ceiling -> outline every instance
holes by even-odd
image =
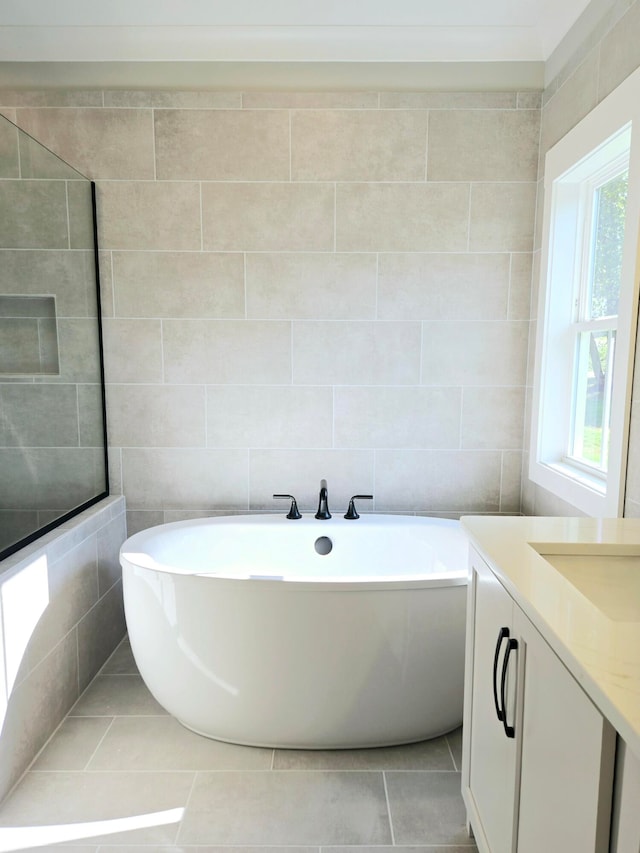
[[[266,64],[322,66],[346,64],[379,67],[455,64],[502,64],[502,68],[530,65],[542,80],[544,65],[576,21],[587,18],[591,7],[599,9],[613,0],[0,0],[0,83],[18,67],[36,63],[55,69],[83,63],[89,79],[99,64],[132,67],[135,63],[162,66],[171,63],[175,72],[178,65],[224,63],[234,67],[253,63],[259,69]]]

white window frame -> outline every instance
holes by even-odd
[[[529,476],[531,480],[588,515],[600,517],[617,517],[623,514],[625,482],[638,305],[638,245],[640,214],[640,73],[640,68],[631,75],[547,153],[545,161],[543,236],[540,271],[539,307],[535,358]],[[629,183],[626,209],[615,360],[613,372],[608,470],[605,474],[594,472],[567,457],[573,405],[573,365],[575,317],[576,277],[585,248],[575,235],[581,230],[584,207],[576,203],[576,188],[560,179],[572,170],[579,176],[581,163],[626,128],[630,128]]]

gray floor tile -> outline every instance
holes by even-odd
[[[335,770],[455,770],[446,739],[443,737],[404,746],[348,750],[276,750],[274,758],[274,769],[289,770],[310,770],[314,769]]]
[[[211,771],[228,770],[270,770],[273,753],[271,749],[254,748],[219,742],[194,733],[186,729],[172,717],[117,717],[87,768],[93,771],[164,771],[207,770]]]
[[[102,845],[97,853],[143,853],[153,851],[153,853],[320,853],[320,848],[316,846],[309,847],[293,846],[271,846],[267,848],[263,846],[235,846],[231,848],[226,846],[173,846],[153,847],[137,845],[133,846],[119,846]],[[348,853],[360,853],[362,848],[355,849],[351,846]],[[76,853],[78,848],[73,848]]]
[[[29,843],[29,836],[33,837],[35,831],[31,828],[25,831],[15,830],[4,830],[0,829],[0,850],[5,851],[9,851],[18,850],[22,853],[49,853],[49,851],[55,851],[55,853],[97,853],[99,848],[96,846],[81,846],[61,844],[44,844],[32,847],[24,847],[23,843]]]
[[[32,766],[32,770],[56,770],[61,771],[84,770],[89,761],[113,720],[113,717],[80,717],[74,718],[68,717],[62,724]]]
[[[128,637],[126,636],[103,666],[100,674],[140,674],[135,662]]]
[[[385,774],[395,843],[401,845],[464,845],[469,843],[466,828],[466,815],[461,793],[461,777],[459,773],[415,772],[390,772]]]
[[[164,715],[168,713],[158,704],[149,691],[140,676],[132,675],[98,675],[79,699],[70,712],[70,716],[100,716],[135,715]]]
[[[46,826],[71,834],[62,840],[93,844],[122,842],[166,845],[175,843],[177,829],[193,783],[194,775],[190,773],[93,773],[32,771],[27,773],[20,784],[0,807],[0,826],[13,828]]]
[[[448,740],[456,767],[456,770],[460,771],[462,764],[462,728],[460,727],[446,736]]]
[[[382,774],[367,772],[295,772],[272,771],[267,773],[199,773],[177,841],[183,844],[283,845],[360,844],[389,844],[391,840]]]
[[[356,848],[351,847],[329,846],[324,846],[320,848],[320,853],[477,853],[477,849],[474,844],[470,843],[469,845],[459,846],[452,846],[448,845],[444,846],[437,845],[419,846],[391,846],[387,847],[381,846],[359,846]],[[189,848],[192,852],[194,848]]]

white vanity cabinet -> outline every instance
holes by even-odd
[[[608,852],[615,753],[615,732],[478,553],[471,548],[471,570],[469,587],[462,784],[468,819],[480,853],[600,853]]]

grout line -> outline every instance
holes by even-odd
[[[449,741],[448,736],[445,735],[445,737],[448,748],[452,761],[455,773],[456,772],[460,772],[459,768],[457,766],[453,752]]]
[[[293,179],[292,178],[292,111],[290,108],[288,111],[288,118],[289,140],[289,179],[290,183]]]
[[[183,821],[188,809],[198,777],[199,773],[195,770],[193,777],[192,783],[185,801],[183,816],[177,826],[173,842],[177,846],[183,824]]]
[[[200,223],[200,252],[204,251],[203,222],[203,209],[202,186],[202,182],[199,182],[199,201]]]
[[[206,383],[202,386],[204,390],[204,430],[205,428],[204,445],[205,449],[209,449],[208,427],[209,425],[209,395],[208,391],[209,387]]]
[[[336,450],[335,433],[336,407],[336,393],[337,389],[334,383],[332,387],[332,429],[331,448]]]
[[[390,805],[386,776],[386,772],[384,770],[382,773],[385,796],[386,803],[391,837],[391,845],[396,846],[395,836],[394,831]]]
[[[157,172],[156,149],[156,124],[155,109],[151,109],[151,122],[152,144],[153,177],[153,181],[157,181]]]
[[[272,772],[274,769],[276,748],[272,749],[272,754],[270,768],[269,768]]]
[[[16,126],[16,143],[18,163],[18,178],[22,179],[23,175],[22,174],[22,160],[20,146],[20,129]]]
[[[108,733],[111,729],[115,721],[116,716],[113,716],[110,723],[106,729],[85,765],[83,769],[83,773],[89,770],[89,765],[95,756],[97,752],[102,744]],[[81,719],[83,718],[77,717],[73,719]]]
[[[71,247],[71,225],[70,218],[69,199],[69,195],[68,191],[69,187],[69,182],[65,180],[65,197],[66,201],[67,233],[67,247],[70,251]]]
[[[77,383],[75,387],[77,423],[78,435],[78,446],[79,448],[83,447],[82,442],[82,432],[80,414],[80,408],[79,391],[82,383]],[[97,571],[97,559],[96,561],[96,573]]]
[[[333,253],[337,252],[337,181],[334,185],[334,212],[333,210],[334,218],[334,230]]]
[[[514,253],[510,251],[509,256],[509,281],[507,297],[507,307],[506,318],[508,321],[510,317],[512,296],[513,276],[513,263]],[[535,216],[534,218],[534,230],[535,228]]]
[[[165,369],[164,339],[164,321],[161,317],[160,322],[160,334],[161,356],[161,375],[162,379],[160,384],[166,384]]]
[[[251,504],[251,457],[252,452],[251,448],[247,447],[246,450],[247,479],[247,495],[246,502],[247,510],[249,513],[252,509]]]
[[[427,126],[425,142],[425,164],[424,181],[427,182],[428,180],[428,165],[429,143],[430,117],[430,110],[427,110]]]
[[[115,286],[114,263],[114,250],[108,250],[110,259],[111,291],[111,298],[112,318],[116,318],[116,303]]]

